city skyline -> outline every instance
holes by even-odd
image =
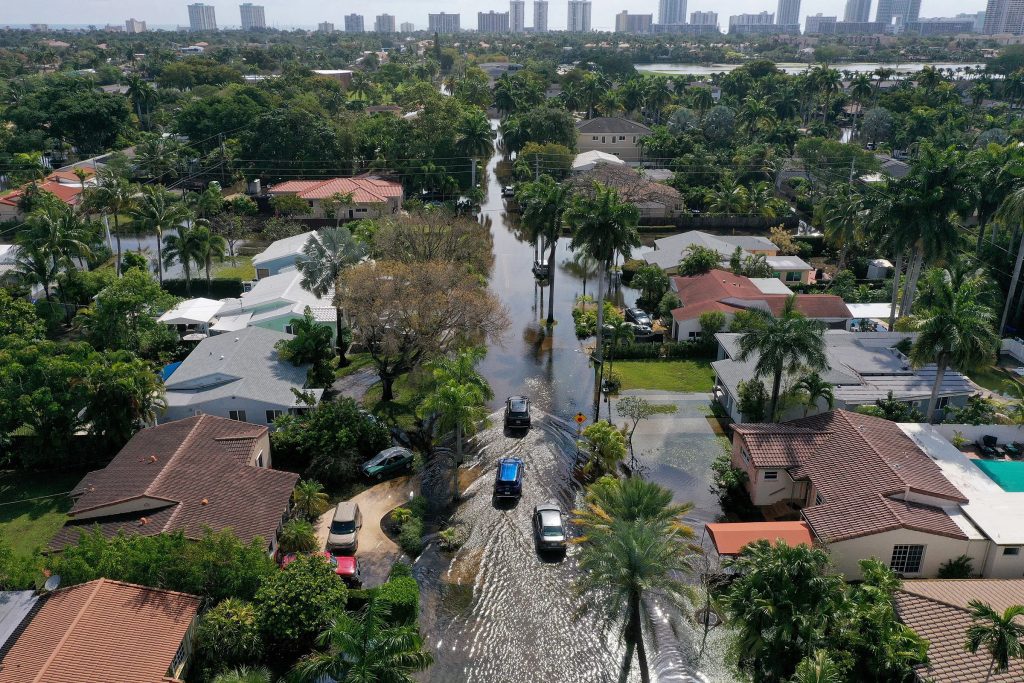
[[[129,17],[146,22],[149,30],[189,26],[188,4],[155,4],[142,0],[53,0],[45,5],[34,6],[18,5],[6,9],[0,25],[18,25],[34,23],[47,23],[53,25],[123,25]],[[474,27],[477,11],[509,11],[508,0],[472,4],[464,1],[434,6],[410,0],[395,0],[380,4],[376,11],[395,16],[398,23],[411,23],[420,28],[427,27],[427,15],[444,11],[449,14],[462,14],[462,29]],[[325,11],[323,3],[310,0],[264,0],[258,4],[265,8],[266,27],[271,28],[302,28],[313,30],[323,21],[342,26],[347,11]],[[592,30],[612,31],[615,27],[615,16],[625,9],[631,14],[653,14],[657,22],[661,0],[643,0],[637,3],[625,3],[620,0],[592,0],[590,21]],[[718,3],[689,0],[685,11],[715,11],[721,17],[737,14],[777,13],[777,0],[727,0]],[[970,13],[985,10],[987,2],[977,0],[966,5],[948,0],[924,0],[920,5],[920,17],[951,17],[964,12]],[[799,19],[802,25],[807,16],[819,13],[844,17],[847,0],[802,0]],[[207,1],[206,5],[216,8],[218,28],[239,28],[239,2]],[[566,30],[568,1],[560,0],[548,5],[548,30]],[[533,28],[533,1],[526,6],[526,28]],[[875,19],[879,1],[875,0],[871,8],[871,20]],[[900,0],[889,0],[894,4],[900,5]]]

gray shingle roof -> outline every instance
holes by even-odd
[[[643,124],[619,117],[598,117],[592,119],[581,121],[576,124],[577,131],[584,133],[599,134],[605,133],[630,134],[650,134],[653,130]]]
[[[253,264],[257,266],[264,263],[289,256],[293,256],[297,257],[301,252],[303,247],[315,231],[311,231],[274,241],[263,251],[253,257]]]

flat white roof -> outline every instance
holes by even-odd
[[[779,294],[790,295],[794,292],[789,287],[778,278],[750,278],[751,283],[763,294]]]
[[[166,324],[205,324],[214,318],[224,305],[222,301],[203,298],[195,298],[181,302],[158,318],[158,322]]]
[[[229,332],[244,329],[248,326],[249,321],[252,317],[252,313],[241,313],[243,314],[233,315],[221,316],[215,324],[209,329],[216,332]]]
[[[1005,491],[991,479],[964,454],[943,437],[934,426],[926,424],[900,423],[898,427],[938,464],[945,477],[962,492],[969,502],[960,506],[961,510],[972,523],[997,545],[1024,545],[1024,493]]]
[[[890,317],[891,303],[848,303],[847,306],[854,318],[882,319],[886,320]],[[899,307],[897,305],[897,315],[899,311]]]

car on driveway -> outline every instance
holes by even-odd
[[[358,544],[358,532],[362,525],[362,519],[358,504],[349,501],[338,503],[335,510],[329,530],[326,546],[328,551],[332,553],[338,553],[355,554]]]
[[[627,320],[641,326],[645,326],[649,328],[653,327],[653,321],[649,314],[639,308],[627,308],[625,312]]]
[[[528,429],[531,425],[530,406],[530,398],[523,396],[511,396],[506,399],[504,418],[504,427],[509,428],[523,427]]]
[[[522,481],[524,465],[523,460],[516,458],[501,458],[498,463],[494,485],[494,498],[520,498],[522,491]]]
[[[533,517],[533,523],[536,546],[538,550],[566,550],[567,534],[563,515],[559,504],[553,500],[535,506]]]
[[[382,451],[362,465],[362,470],[367,477],[379,480],[398,472],[411,470],[413,466],[414,454],[408,449],[395,445]]]
[[[323,552],[321,553],[312,553],[314,556],[318,555],[323,557],[334,570],[336,574],[342,578],[349,587],[358,588],[362,584],[358,560],[355,556],[334,555],[329,552]],[[297,554],[293,553],[284,556],[281,561],[281,569],[285,568],[297,558]]]

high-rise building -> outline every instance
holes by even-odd
[[[869,22],[870,18],[870,12],[872,0],[847,0],[844,13],[844,22]]]
[[[364,16],[355,13],[344,16],[344,29],[346,33],[362,33],[365,31],[364,22]]]
[[[131,18],[125,22],[126,33],[132,34],[143,33],[147,31],[146,22]]]
[[[776,19],[776,23],[780,25],[788,25],[799,24],[800,0],[778,0]]]
[[[615,31],[619,33],[642,34],[648,34],[652,32],[653,22],[653,14],[630,14],[625,10],[616,15]]]
[[[709,11],[696,11],[690,13],[690,24],[702,26],[718,26],[718,17],[717,12]]]
[[[889,29],[889,25],[879,22],[844,22],[836,22],[835,30],[836,35],[880,35],[886,33]]]
[[[512,33],[521,33],[525,32],[525,0],[510,0],[510,8],[509,13],[510,29]]]
[[[983,33],[990,34],[1008,33],[1018,35],[1024,33],[1024,0],[988,0],[984,18]]]
[[[387,14],[381,14],[376,17],[374,23],[374,32],[379,33],[396,33],[396,20],[395,16]]]
[[[975,14],[960,17],[942,18],[924,18],[903,24],[904,33],[926,36],[933,35],[952,36],[975,32]]]
[[[334,23],[330,22],[322,22],[318,24],[317,31],[321,33],[331,33],[335,32],[335,27]]]
[[[659,0],[658,23],[661,25],[669,25],[684,24],[686,21],[686,0]]]
[[[589,32],[591,29],[591,15],[592,3],[588,0],[568,0],[567,32]]]
[[[190,30],[197,31],[205,31],[216,30],[217,26],[215,14],[215,8],[211,5],[206,5],[202,3],[196,3],[188,5],[189,20]]]
[[[265,15],[264,7],[260,5],[254,5],[248,2],[240,5],[241,26],[243,30],[261,29],[266,28]]]
[[[430,32],[443,33],[455,33],[460,31],[460,14],[447,14],[442,12],[435,14],[428,14],[428,29]]]
[[[415,25],[410,22],[404,22],[400,24],[400,29],[402,33],[411,33],[415,31]]]
[[[534,0],[533,5],[533,29],[534,33],[546,33],[548,30],[548,0]]]
[[[973,13],[958,13],[956,16],[957,19],[973,19],[974,23],[973,32],[980,33],[984,30],[985,12],[983,11]]]
[[[496,12],[492,10],[488,12],[478,12],[478,31],[481,33],[509,33],[509,12]]]
[[[757,14],[744,14],[729,16],[729,34],[742,35],[765,35],[788,34],[799,34],[800,30],[799,23],[789,24],[781,24],[775,23],[775,13],[762,12]]]
[[[809,15],[805,17],[804,32],[807,35],[834,35],[837,18],[836,16],[824,16],[820,13],[813,16]]]
[[[921,5],[921,0],[879,0],[876,12],[875,21],[886,24],[891,24],[893,20],[898,18],[901,24],[918,19]]]

